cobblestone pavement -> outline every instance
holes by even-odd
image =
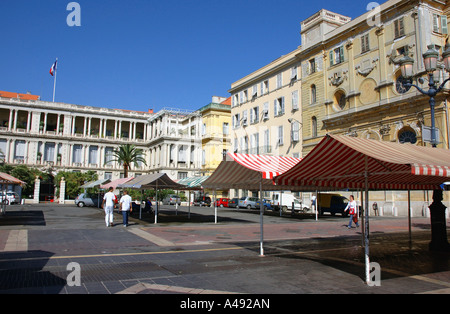
[[[260,256],[260,233],[259,214],[255,211],[228,209],[218,209],[218,223],[214,224],[214,209],[192,207],[190,220],[187,215],[188,208],[180,208],[176,213],[173,207],[162,208],[156,225],[153,216],[144,212],[140,220],[135,212],[128,228],[122,227],[120,215],[115,214],[116,226],[105,228],[103,211],[95,208],[78,208],[72,205],[40,205],[9,206],[5,216],[0,217],[0,293],[97,294],[129,293],[144,294],[212,294],[243,293],[247,294],[352,293],[378,294],[407,293],[450,293],[450,253],[429,253],[430,225],[429,218],[416,217],[412,219],[412,243],[409,238],[407,217],[370,217],[370,260],[379,263],[381,270],[381,286],[368,287],[365,283],[364,253],[360,228],[347,229],[348,218],[325,216],[316,221],[314,216],[285,217],[269,212],[264,216],[264,256]],[[74,266],[79,265],[79,274]]]

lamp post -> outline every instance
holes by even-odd
[[[426,91],[412,83],[414,58],[406,56],[400,60],[400,64],[403,81],[402,83],[405,88],[415,87],[421,94],[429,96],[429,102],[431,113],[431,141],[432,147],[436,147],[438,143],[436,138],[435,115],[435,98],[438,93],[442,91],[445,85],[450,79],[447,79],[438,87],[434,79],[434,72],[436,71],[439,54],[434,45],[429,45],[427,51],[423,54],[424,64],[429,80],[429,89]],[[433,202],[430,206],[432,239],[429,245],[430,250],[437,251],[450,251],[450,245],[447,240],[445,212],[446,207],[442,203],[443,198],[442,190],[435,190],[433,194]],[[445,70],[450,73],[450,44],[446,44],[446,51],[442,54]]]

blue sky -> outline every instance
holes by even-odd
[[[159,110],[164,107],[172,107],[195,110],[209,103],[212,95],[227,96],[232,83],[301,45],[300,34],[300,22],[323,8],[355,18],[365,12],[369,1],[333,0],[314,1],[296,0],[106,0],[77,0],[81,8],[81,27],[68,27],[66,20],[71,11],[65,10],[70,0],[0,0],[0,33],[2,40],[0,51],[0,90],[40,95],[42,100],[52,101],[53,79],[49,73],[50,67],[58,56],[59,60],[55,101],[90,106],[146,111],[150,109]]]

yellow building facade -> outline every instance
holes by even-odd
[[[230,133],[231,119],[231,112],[230,99],[214,96],[211,103],[203,107],[198,110],[202,117],[202,128],[201,132],[202,142],[202,169],[203,175],[211,175],[223,159],[224,154],[231,149]]]
[[[302,119],[303,152],[304,156],[318,144],[326,134],[337,134],[424,146],[431,146],[425,133],[427,128],[431,126],[431,113],[428,96],[424,96],[414,88],[406,89],[401,83],[400,59],[407,55],[414,59],[415,83],[428,91],[428,81],[422,56],[432,44],[442,53],[448,40],[448,29],[447,18],[449,11],[449,6],[440,1],[415,1],[391,0],[353,20],[349,18],[323,9],[301,23],[302,51],[296,56],[302,60]],[[376,201],[384,215],[407,215],[407,192],[371,192],[371,205]],[[449,149],[449,119],[447,102],[448,88],[436,97],[435,118],[439,141],[438,147]],[[431,192],[417,191],[412,193],[412,216],[429,216],[428,205],[431,201]],[[435,73],[435,79],[442,83],[449,76],[440,65]],[[448,192],[445,198],[448,207]],[[420,76],[424,81],[417,80]]]
[[[414,87],[407,90],[403,87],[400,81],[401,74],[399,60],[406,55],[415,59],[414,72],[419,77],[426,77],[422,54],[428,50],[428,45],[433,44],[442,52],[448,36],[447,21],[447,7],[439,1],[409,1],[391,0],[378,7],[376,12],[369,12],[351,21],[346,17],[324,10],[302,22],[302,50],[298,56],[302,61],[303,154],[308,153],[321,139],[327,133],[348,135],[402,143],[407,142],[423,146],[428,145],[423,136],[423,126],[431,126],[429,97],[421,95]],[[436,125],[439,129],[440,147],[448,148],[448,110],[446,104],[448,93],[444,92],[436,98]],[[441,68],[435,74],[441,83],[449,75]],[[337,26],[336,28],[328,27],[328,33],[320,33],[322,24]],[[319,65],[312,72],[310,64],[313,60]],[[428,84],[426,79],[420,86],[427,90]]]
[[[237,152],[281,155],[286,156],[304,157],[328,134],[346,135],[423,146],[431,146],[426,131],[431,125],[431,113],[428,96],[424,96],[414,88],[406,89],[401,83],[400,60],[407,55],[414,59],[415,82],[427,91],[428,83],[422,55],[433,45],[442,53],[448,40],[448,20],[449,6],[442,1],[426,0],[390,0],[354,19],[323,9],[301,22],[301,46],[232,84],[230,92],[232,99],[232,129],[231,138],[233,150]],[[407,215],[407,201],[406,192],[394,192],[384,191],[371,193],[371,204],[377,202],[381,213],[388,215]],[[435,118],[439,141],[438,147],[449,149],[449,112],[447,104],[448,88],[436,97]],[[413,216],[429,215],[427,207],[431,198],[431,193],[421,191],[412,193]],[[440,63],[434,78],[442,83],[448,76]],[[283,103],[283,112],[279,114],[279,103]],[[260,119],[254,119],[257,111]]]

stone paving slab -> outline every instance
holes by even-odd
[[[0,221],[0,293],[31,293],[94,294],[126,293],[151,294],[228,293],[272,294],[325,293],[347,294],[352,293],[447,293],[450,286],[449,254],[431,254],[426,250],[430,237],[429,218],[413,218],[412,231],[413,242],[409,244],[407,218],[374,217],[371,221],[371,260],[379,262],[382,269],[382,287],[368,287],[364,282],[364,258],[361,246],[361,229],[345,229],[348,219],[328,217],[316,221],[309,219],[294,219],[272,216],[264,217],[265,257],[259,256],[260,227],[258,213],[223,211],[218,224],[196,220],[170,223],[162,217],[162,223],[157,225],[133,218],[130,228],[119,226],[105,228],[102,211],[90,208],[81,210],[69,206],[61,207],[24,207],[24,220],[19,220],[20,206],[11,220]],[[75,261],[81,265],[81,287],[67,286],[67,264]],[[25,229],[27,234],[27,249],[5,249],[8,241],[20,243]],[[195,214],[201,215],[202,209]]]

